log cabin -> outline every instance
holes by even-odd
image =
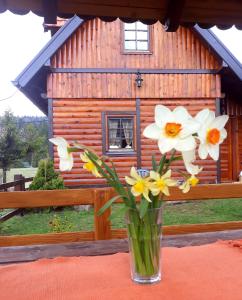
[[[149,26],[140,22],[124,23],[119,20],[106,22],[96,19],[85,21],[75,16],[64,23],[45,46],[13,82],[34,104],[49,117],[49,136],[62,136],[70,142],[77,141],[91,147],[101,155],[111,156],[121,176],[128,175],[131,166],[146,169],[151,168],[151,153],[160,156],[156,142],[147,139],[142,136],[143,129],[154,120],[154,108],[156,104],[163,104],[173,108],[179,105],[184,105],[193,116],[202,108],[210,108],[218,114],[229,114],[230,118],[227,128],[228,136],[221,148],[220,159],[217,163],[210,159],[197,162],[204,167],[199,179],[204,183],[227,182],[236,181],[242,166],[242,69],[239,62],[215,35],[212,31],[195,26],[191,28],[179,27],[176,32],[166,32],[159,22]],[[83,169],[76,152],[73,171],[61,173],[67,186],[95,187],[105,185],[104,180],[95,178]],[[56,169],[58,169],[57,151],[50,146]],[[183,163],[178,161],[174,169],[183,169]]]

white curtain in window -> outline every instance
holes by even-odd
[[[113,119],[109,120],[109,147],[112,146],[120,146],[118,145],[119,143],[119,139],[117,135],[118,135],[118,128],[119,120],[118,120]]]
[[[128,119],[123,119],[122,121],[122,125],[124,132],[125,139],[128,146],[132,146],[131,145],[133,138],[133,131],[132,120]]]

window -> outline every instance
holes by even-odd
[[[104,113],[105,120],[104,123],[105,124],[103,140],[103,151],[105,154],[116,155],[114,154],[128,155],[135,152],[135,116],[132,114],[122,115],[118,113]]]
[[[149,29],[148,25],[146,25],[140,22],[137,22],[133,23],[124,23],[124,50],[128,52],[147,52],[150,50],[149,47],[149,38],[150,40],[149,33]]]

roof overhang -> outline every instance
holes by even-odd
[[[212,0],[156,0],[142,0],[138,1],[116,0],[51,0],[0,0],[0,13],[9,10],[16,14],[25,14],[31,11],[36,14],[45,17],[45,23],[55,23],[56,17],[69,18],[76,14],[84,20],[96,17],[100,17],[103,21],[114,21],[117,17],[123,21],[128,22],[140,20],[145,23],[150,24],[154,23],[158,21],[165,25],[168,31],[173,31],[177,29],[179,25],[191,27],[197,24],[202,28],[209,28],[216,25],[221,29],[226,29],[234,25],[239,29],[242,29],[242,1],[234,0],[229,1],[225,0],[216,1]]]

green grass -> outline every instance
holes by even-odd
[[[50,211],[46,209],[38,213],[31,212],[27,213],[22,217],[20,216],[16,216],[0,225],[0,235],[28,234],[43,233],[53,232],[53,228],[50,224],[56,214],[60,226],[63,231],[80,231],[93,230],[94,217],[93,216],[93,210],[77,212],[72,208],[66,208],[62,211],[58,212]],[[194,201],[180,204],[176,204],[166,203],[164,206],[164,225],[192,224],[207,223],[233,221],[242,221],[242,199],[226,199],[222,200]],[[123,214],[123,205],[114,205],[112,209],[113,214],[112,221],[112,228],[124,228],[125,226]],[[4,212],[0,212],[1,215]]]

